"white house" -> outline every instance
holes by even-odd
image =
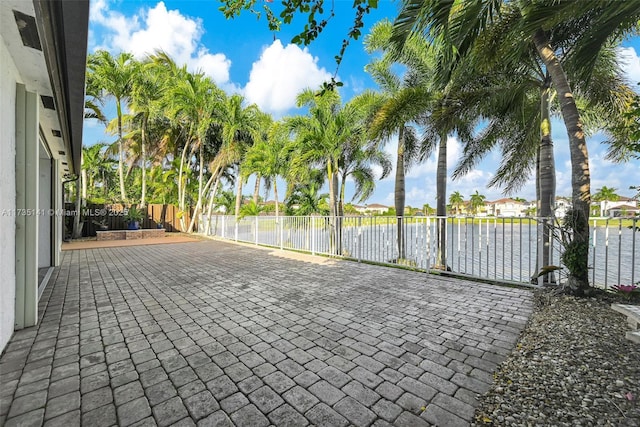
[[[88,32],[89,1],[23,0],[1,0],[0,5],[0,142],[2,149],[0,160],[0,294],[0,353],[15,330],[35,325],[38,320],[38,302],[51,267],[59,264],[61,243],[64,231],[62,211],[63,181],[79,173],[82,141],[82,126],[84,110],[84,89]]]
[[[556,199],[555,208],[554,213],[556,218],[564,218],[569,210],[570,210],[572,206],[572,202],[570,198],[562,197],[558,196]]]
[[[365,206],[365,213],[370,214],[383,214],[389,211],[389,207],[384,205],[378,204],[370,204]]]
[[[616,216],[620,216],[623,211],[635,211],[638,205],[636,200],[622,196],[619,196],[616,201],[604,200],[599,202],[595,202],[596,205],[599,206],[600,216],[604,217],[606,216],[611,217]]]
[[[504,198],[495,201],[485,202],[485,204],[487,215],[501,217],[521,217],[526,216],[526,211],[530,205],[510,198]]]
[[[640,215],[640,208],[634,203],[629,204],[620,204],[608,209],[607,216],[614,218],[623,217],[627,217],[636,216]]]

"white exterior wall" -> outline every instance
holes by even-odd
[[[15,107],[16,84],[19,75],[14,63],[5,45],[4,39],[0,35],[0,96],[2,100],[0,104],[0,164],[0,213],[6,212],[0,215],[0,278],[0,296],[0,352],[4,347],[14,332],[15,309],[15,217],[9,213],[16,208],[15,195]]]
[[[52,172],[52,178],[55,183],[52,189],[53,192],[52,197],[53,208],[57,213],[53,221],[54,230],[53,235],[53,252],[52,256],[53,266],[59,266],[61,259],[61,252],[64,230],[63,220],[64,216],[61,213],[64,206],[63,200],[64,194],[61,173],[60,160],[51,159],[53,167]]]
[[[519,203],[507,202],[505,203],[492,203],[488,209],[489,213],[495,216],[506,217],[519,217],[524,216],[524,210],[526,209],[524,204]]]
[[[52,179],[51,168],[51,160],[48,158],[43,158],[46,154],[41,146],[41,156],[39,160],[39,201],[38,208],[43,212],[52,209],[52,204],[51,183]],[[41,214],[38,223],[38,268],[48,267],[52,265],[51,260],[52,256],[51,249],[52,249],[51,236],[52,231],[51,226],[51,216]]]

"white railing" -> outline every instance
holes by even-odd
[[[466,217],[439,218],[435,217],[339,217],[333,222],[330,217],[320,216],[269,216],[245,217],[236,221],[235,216],[212,216],[207,234],[225,239],[284,249],[392,265],[400,265],[426,271],[433,269],[440,258],[438,252],[438,222],[446,221],[446,253],[444,257],[447,269],[457,274],[494,281],[528,284],[540,268],[537,261],[540,257],[544,223],[553,225],[553,221],[538,218]],[[640,231],[634,232],[631,227],[640,227],[640,219],[614,219],[592,221],[589,261],[591,283],[607,289],[616,284],[629,284],[640,281]],[[550,236],[548,242],[550,264],[560,266],[561,244]],[[404,254],[400,255],[397,240],[399,219],[404,239]],[[205,215],[200,222],[200,232],[204,232],[207,219]],[[560,280],[564,279],[561,271],[555,275]]]

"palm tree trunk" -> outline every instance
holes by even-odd
[[[256,175],[256,179],[253,196],[253,201],[256,206],[258,204],[259,192],[261,180],[261,176],[258,172]]]
[[[178,178],[178,192],[179,210],[184,213],[185,207],[186,182],[183,178],[184,166],[186,159],[186,155],[189,143],[185,141],[185,145],[182,151],[180,162]],[[184,214],[180,218],[181,231],[185,229]]]
[[[108,187],[106,179],[105,173],[103,170],[101,174],[102,176],[103,193],[103,197],[107,198],[106,197],[108,193]]]
[[[124,151],[122,137],[122,114],[120,101],[119,98],[116,102],[117,109],[118,131],[118,141],[119,157],[118,170],[120,185],[120,189],[122,202],[126,202],[127,198],[125,187],[123,163],[124,163]]]
[[[82,237],[81,220],[81,211],[82,207],[81,200],[81,184],[78,179],[75,186],[76,192],[76,206],[75,204],[76,209],[73,223],[72,232],[72,238],[76,239]]]
[[[240,169],[238,166],[237,192],[236,195],[235,205],[235,209],[236,221],[238,220],[240,213],[241,206],[242,202],[242,196],[243,180],[240,173]]]
[[[436,262],[435,268],[445,270],[447,270],[446,257],[446,231],[447,227],[446,208],[446,190],[447,168],[447,134],[441,134],[439,148],[437,170],[437,210],[436,214],[438,218],[437,238],[438,246]]]
[[[543,222],[542,235],[542,257],[540,267],[551,266],[550,254],[551,244],[551,228],[554,222],[550,219],[553,215],[553,211],[555,199],[555,167],[553,147],[553,142],[551,136],[551,127],[549,105],[550,87],[547,85],[542,88],[541,97],[541,123],[540,127],[541,135],[541,141],[539,153],[539,168],[538,173],[539,177],[540,207],[540,216]],[[548,284],[555,283],[555,276],[552,271],[544,276],[544,283]]]
[[[330,158],[327,162],[327,175],[329,186],[329,210],[330,216],[329,220],[330,224],[330,253],[335,253],[337,247],[336,242],[336,215],[337,217],[335,198],[336,200],[334,174],[332,161]]]
[[[198,142],[199,146],[199,166],[198,189],[198,197],[197,202],[201,203],[203,194],[204,164],[204,141],[200,139]]]
[[[220,180],[219,174],[215,182],[214,186],[210,194],[209,202],[207,210],[207,220],[205,226],[204,234],[207,235],[209,234],[210,228],[212,209],[219,184]]]
[[[203,196],[206,189],[203,184],[204,174],[204,146],[203,148],[204,141],[198,140],[197,142],[199,146],[199,165],[198,188],[198,195],[196,203],[196,207],[191,214],[191,220],[187,232],[191,233],[193,230],[197,216],[202,205]],[[211,181],[211,177],[209,181]]]
[[[275,203],[275,209],[276,221],[279,216],[279,204],[278,199],[277,182],[277,178],[275,178],[273,184],[274,193]]]
[[[334,202],[334,222],[335,230],[336,252],[338,255],[342,254],[341,238],[342,226],[342,220],[340,216],[339,197],[338,191],[339,185],[338,170],[338,166],[336,163],[334,166],[333,180],[333,190],[334,194],[333,198]]]
[[[81,174],[82,194],[82,199],[85,200],[87,199],[87,173],[86,169],[81,169]]]
[[[343,173],[340,180],[340,189],[338,205],[338,217],[343,217],[344,215],[344,204],[345,196],[346,184],[345,186],[346,180],[346,174]]]
[[[571,244],[567,246],[563,257],[569,273],[567,290],[571,293],[577,295],[584,295],[589,288],[588,273],[588,253],[589,231],[588,223],[590,202],[590,176],[588,152],[582,123],[572,91],[563,68],[550,45],[548,38],[543,30],[539,29],[535,34],[533,39],[537,52],[545,65],[558,95],[563,119],[568,132],[572,170],[572,217],[569,222],[573,232]]]
[[[146,130],[147,120],[146,115],[143,119],[141,134],[141,169],[142,179],[141,198],[140,207],[144,208],[146,205]]]
[[[398,131],[398,144],[396,166],[395,185],[394,200],[397,219],[397,241],[398,259],[405,259],[405,247],[403,221],[405,202],[405,148],[404,125],[401,125]]]
[[[192,215],[190,223],[187,232],[190,233],[192,232],[195,225],[195,222],[200,210],[202,206],[202,197],[198,197],[198,199]],[[205,186],[204,184],[202,191],[205,193],[213,181],[216,175],[217,174],[212,174],[208,181],[207,182]]]

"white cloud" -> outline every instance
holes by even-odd
[[[476,188],[479,190],[486,187],[486,185],[490,179],[492,174],[488,172],[479,169],[475,169],[470,171],[466,174],[457,179],[455,182],[464,185],[474,185],[474,192]]]
[[[599,189],[605,186],[616,189],[616,193],[623,196],[630,197],[636,193],[628,187],[632,185],[640,185],[640,175],[637,162],[615,163],[605,158],[605,153],[601,152],[594,155],[590,156],[591,188],[592,194],[596,193]]]
[[[245,87],[244,92],[247,99],[250,103],[255,103],[265,112],[280,113],[294,107],[296,95],[303,89],[308,87],[316,89],[322,82],[331,79],[331,74],[324,69],[317,66],[318,58],[311,55],[307,49],[300,49],[297,45],[288,44],[285,48],[279,40],[275,40],[272,44],[265,49],[258,61],[254,62],[250,74],[249,81]]]
[[[424,188],[420,188],[413,186],[412,186],[406,194],[406,199],[411,201],[414,200],[426,200],[427,198],[427,193]]]
[[[636,51],[633,47],[622,47],[618,49],[618,57],[621,63],[623,69],[629,81],[633,87],[640,81],[640,58]]]
[[[387,193],[387,195],[383,200],[381,204],[383,204],[389,206],[394,206],[395,204],[395,193],[393,192],[389,192],[391,193]]]
[[[208,53],[205,49],[201,49],[195,58],[190,59],[188,67],[194,70],[200,70],[214,79],[217,83],[224,84],[229,82],[229,71],[231,66],[231,62],[223,53],[212,54]]]
[[[349,81],[344,85],[350,87],[354,94],[358,94],[364,91],[365,89],[365,84],[363,79],[361,78],[356,77],[352,75],[352,76],[349,77]]]
[[[428,159],[421,164],[412,167],[407,174],[407,178],[416,178],[433,175],[434,177],[437,172],[438,155],[439,147],[435,147],[434,151]],[[447,166],[448,176],[454,170],[460,157],[462,149],[461,145],[456,137],[451,136],[447,138]]]
[[[234,87],[229,81],[229,70],[232,62],[222,53],[210,53],[207,48],[201,45],[200,41],[204,31],[201,20],[188,17],[181,14],[179,10],[168,10],[163,2],[159,2],[155,7],[141,10],[132,16],[126,16],[116,11],[110,10],[106,0],[96,0],[91,3],[90,17],[92,21],[104,27],[102,40],[97,41],[95,48],[105,49],[112,52],[126,51],[131,53],[139,59],[158,50],[164,51],[175,60],[178,65],[186,64],[190,71],[202,71],[223,87]]]

